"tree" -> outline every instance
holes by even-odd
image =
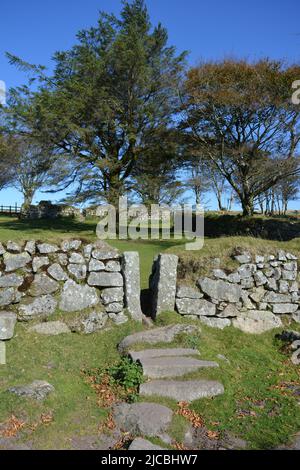
[[[14,177],[13,167],[13,163],[15,159],[16,151],[16,142],[10,137],[0,132],[0,191],[6,187],[11,184]]]
[[[271,188],[285,178],[295,174],[298,170],[297,148],[300,140],[299,121],[299,109],[290,103],[291,84],[300,73],[300,67],[286,67],[280,62],[276,62],[266,59],[252,64],[245,61],[226,60],[219,63],[206,63],[190,70],[186,82],[182,102],[183,119],[180,126],[198,146],[202,153],[206,154],[213,165],[235,191],[241,204],[245,216],[253,214],[255,201],[257,197]]]
[[[140,157],[138,163],[133,171],[133,176],[131,188],[138,196],[144,205],[157,204],[164,204],[169,205],[177,201],[182,195],[185,189],[183,184],[179,179],[177,174],[180,164],[177,156],[179,152],[176,133],[172,132],[167,128],[163,136],[159,132],[154,138],[151,144]]]
[[[54,163],[53,159],[49,158],[49,150],[44,148],[27,138],[23,139],[17,139],[17,149],[16,156],[11,165],[11,169],[13,173],[13,185],[22,193],[24,198],[23,205],[24,208],[28,208],[32,203],[35,193],[50,181]],[[57,167],[56,170],[60,170]]]
[[[97,202],[103,199],[116,205],[119,196],[126,191],[128,182],[141,156],[152,151],[152,143],[157,135],[165,136],[174,125],[174,114],[177,103],[176,91],[182,78],[185,62],[185,54],[176,55],[175,48],[167,46],[168,37],[166,29],[159,25],[152,30],[147,10],[143,0],[136,0],[124,3],[120,18],[101,12],[97,26],[77,33],[78,43],[68,51],[55,53],[54,74],[48,78],[42,66],[33,67],[9,54],[10,62],[33,72],[41,82],[38,91],[33,92],[27,87],[13,91],[9,100],[11,126],[17,127],[20,133],[28,132],[42,144],[51,145],[53,152],[71,157],[73,161],[71,173],[65,180],[65,187],[77,181],[77,188],[73,194],[75,200]]]

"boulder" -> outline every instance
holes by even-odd
[[[286,253],[282,250],[278,250],[277,255],[277,259],[280,261],[286,261],[287,259]]]
[[[204,299],[190,299],[176,298],[176,307],[178,312],[183,315],[212,316],[216,315],[216,306],[212,303]]]
[[[68,264],[68,255],[65,253],[57,253],[56,258],[57,262],[61,265],[63,266],[67,266]]]
[[[217,316],[220,318],[227,318],[236,317],[240,315],[240,312],[234,304],[228,304],[223,311],[219,312],[218,312]]]
[[[0,311],[0,339],[1,341],[6,340],[8,340],[12,338],[14,334],[14,330],[17,319],[17,315],[15,313],[6,311]]]
[[[233,320],[233,327],[237,328],[246,333],[256,334],[260,334],[267,331],[272,329],[281,327],[282,325],[281,319],[269,311],[253,310],[251,311],[245,312],[245,314]]]
[[[201,360],[194,358],[182,356],[178,356],[176,357],[140,357],[139,362],[142,366],[144,376],[151,378],[157,378],[176,377],[183,376],[189,373],[197,371],[203,368],[218,367],[217,363],[213,361],[207,361]]]
[[[291,296],[286,294],[282,294],[274,292],[269,292],[265,295],[264,300],[264,302],[269,303],[276,303],[274,304],[281,303],[290,303],[291,299]]]
[[[283,269],[282,272],[282,279],[284,280],[295,281],[297,278],[297,271],[290,271]]]
[[[17,395],[23,397],[34,399],[40,401],[44,400],[49,394],[55,390],[53,386],[47,382],[39,380],[35,380],[30,384],[22,386],[17,386],[9,388],[8,391]]]
[[[85,264],[69,264],[67,268],[69,273],[77,279],[75,280],[83,280],[86,278],[87,272],[87,268]]]
[[[218,301],[218,302],[223,301],[235,303],[239,302],[242,294],[242,290],[240,286],[226,282],[222,280],[213,280],[206,277],[206,278],[198,280],[198,283],[203,293],[209,297]]]
[[[37,246],[39,253],[43,254],[47,254],[54,253],[58,251],[59,251],[59,249],[57,245],[50,244],[46,243],[41,243],[43,244],[38,244]]]
[[[16,252],[20,253],[22,251],[22,247],[19,243],[12,241],[8,241],[6,245],[6,249],[9,251]]]
[[[16,270],[24,267],[31,262],[31,257],[29,253],[25,252],[18,254],[14,254],[6,252],[3,256],[3,259],[5,267],[5,271],[8,272],[14,271]]]
[[[195,325],[179,324],[175,324],[148,330],[132,334],[124,338],[118,346],[118,350],[122,352],[126,351],[130,346],[136,343],[154,344],[162,342],[163,343],[171,343],[175,338],[179,334],[194,334],[200,332],[200,328]]]
[[[224,387],[220,382],[209,380],[195,380],[191,381],[167,380],[154,380],[141,384],[140,389],[140,395],[151,397],[151,396],[164,397],[176,400],[178,402],[182,401],[187,402],[192,402],[192,401],[204,398],[210,398],[224,393]]]
[[[290,291],[290,287],[289,282],[284,280],[280,280],[279,283],[279,293],[286,294],[288,294]]]
[[[64,323],[60,321],[53,321],[49,322],[45,322],[37,324],[31,327],[30,327],[28,331],[37,333],[43,335],[55,336],[58,335],[62,334],[71,333],[71,331],[68,326]]]
[[[104,312],[100,312],[94,311],[82,317],[75,320],[70,323],[71,330],[74,332],[78,332],[84,334],[91,334],[103,329],[108,319],[108,315]]]
[[[132,435],[156,436],[166,431],[171,423],[173,414],[172,410],[162,405],[151,403],[138,403],[130,404],[122,403],[115,406],[113,410],[113,417],[115,422],[123,431],[128,432]]]
[[[120,255],[118,251],[113,249],[114,248],[109,247],[109,248],[106,252],[106,250],[97,249],[93,250],[91,254],[93,258],[103,261],[106,260],[115,259],[119,259]]]
[[[61,247],[62,251],[67,252],[73,250],[78,250],[81,246],[82,244],[81,240],[65,240],[61,243]]]
[[[227,280],[227,281],[231,283],[238,284],[241,282],[241,278],[239,274],[237,273],[239,272],[234,272],[229,274],[228,273]]]
[[[0,307],[7,306],[14,303],[18,303],[20,301],[21,295],[15,288],[2,288],[4,289],[0,289]]]
[[[48,257],[44,256],[45,257],[34,257],[32,263],[32,268],[34,273],[38,272],[38,271],[41,267],[46,266],[50,264],[50,261]]]
[[[128,449],[129,450],[136,451],[143,450],[147,450],[151,451],[156,450],[168,450],[154,444],[149,441],[142,438],[137,438],[133,440]]]
[[[0,243],[0,256],[4,254],[6,251],[6,250],[1,242]]]
[[[227,318],[219,318],[213,317],[215,318],[202,316],[198,318],[202,323],[210,327],[219,329],[223,330],[225,328],[230,326],[231,324],[231,320]]]
[[[108,313],[108,315],[109,319],[113,321],[116,325],[120,325],[126,323],[128,320],[127,316],[122,312],[116,314],[111,312],[112,313]]]
[[[28,321],[33,319],[37,317],[47,317],[51,315],[55,312],[57,305],[56,299],[50,295],[45,295],[37,298],[32,302],[28,300],[26,303],[22,303],[18,308],[18,319],[21,321]]]
[[[297,323],[300,323],[300,312],[299,310],[292,315],[292,319]]]
[[[108,313],[120,313],[123,309],[123,303],[114,302],[114,303],[107,304],[105,307],[105,311]]]
[[[121,273],[115,272],[117,273],[99,272],[93,272],[89,274],[88,281],[87,281],[90,286],[105,287],[122,287],[124,283],[123,277]]]
[[[83,285],[78,284],[72,280],[69,280],[65,282],[61,295],[59,306],[60,310],[65,311],[71,312],[84,310],[84,309],[96,306],[99,302],[99,298],[97,292],[95,288]]]
[[[223,270],[219,269],[214,269],[212,272],[213,276],[217,279],[220,279],[227,280],[227,275]]]
[[[262,286],[267,283],[268,280],[266,276],[261,271],[257,271],[256,273],[255,271],[253,278],[254,276],[255,283],[257,287]]]
[[[24,277],[16,274],[14,273],[10,274],[8,274],[6,275],[0,276],[0,288],[15,287],[19,287],[23,284],[24,280]]]
[[[101,271],[105,270],[105,264],[101,261],[97,260],[93,258],[92,258],[89,263],[89,271]]]
[[[105,305],[116,302],[123,302],[124,294],[123,288],[121,287],[117,287],[115,288],[107,288],[103,289],[100,295],[103,303]]]
[[[250,253],[246,252],[239,255],[234,256],[234,259],[240,263],[240,264],[244,264],[251,263],[252,258]]]
[[[60,287],[58,282],[52,279],[48,276],[46,274],[42,273],[43,274],[36,274],[33,281],[30,286],[29,293],[31,296],[38,297],[44,295],[51,294],[57,291]]]
[[[125,306],[130,316],[135,320],[141,322],[143,317],[140,298],[141,294],[140,279],[140,261],[138,252],[124,252],[122,260],[122,270],[124,278],[124,294]]]
[[[47,271],[50,276],[57,281],[65,281],[68,279],[68,275],[67,274],[63,269],[60,264],[56,263],[54,263],[49,267]]]
[[[261,301],[265,295],[265,290],[263,286],[256,288],[253,292],[249,294],[250,299],[257,303],[261,302]]]
[[[165,349],[149,349],[138,351],[129,351],[128,354],[130,358],[134,361],[139,361],[144,359],[162,357],[197,356],[195,355],[199,356],[199,351],[195,349],[187,348],[169,348]]]
[[[29,254],[34,255],[36,252],[36,242],[32,240],[33,241],[28,241],[25,245],[24,250],[28,252]]]
[[[272,309],[274,314],[286,314],[295,313],[298,309],[298,304],[294,304],[288,303],[290,304],[274,304],[272,305]]]
[[[252,276],[257,270],[257,266],[254,264],[248,263],[250,264],[244,264],[238,269],[238,273],[241,279],[246,279]]]
[[[176,298],[193,299],[200,299],[204,296],[203,295],[199,290],[192,287],[182,286],[177,287]]]
[[[110,272],[120,272],[121,270],[121,265],[119,261],[114,260],[110,260],[106,263],[105,267],[105,271]]]
[[[69,258],[69,263],[72,264],[85,264],[85,259],[81,254],[77,253],[72,253]]]
[[[160,254],[154,263],[150,281],[150,288],[152,292],[152,314],[153,318],[165,311],[173,311],[175,307],[177,272],[178,258],[176,255]]]

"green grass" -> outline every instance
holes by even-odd
[[[131,321],[124,325],[92,335],[85,336],[76,334],[47,337],[28,332],[26,324],[17,323],[15,337],[7,343],[7,366],[0,366],[0,423],[8,419],[12,414],[24,420],[27,425],[18,438],[23,442],[30,441],[32,447],[38,449],[70,448],[70,440],[75,436],[97,434],[99,425],[107,417],[107,411],[97,407],[97,396],[86,382],[81,370],[86,369],[107,367],[119,361],[116,345],[124,336],[143,328]],[[217,360],[221,368],[188,375],[193,378],[203,377],[221,380],[225,387],[225,395],[214,398],[195,401],[192,406],[203,417],[208,428],[222,432],[226,430],[248,441],[250,448],[263,449],[275,447],[290,440],[300,425],[300,409],[297,398],[275,387],[283,382],[294,381],[300,382],[299,369],[290,363],[289,357],[280,352],[279,344],[274,341],[274,331],[258,336],[247,335],[231,327],[221,331],[209,328],[201,324],[202,336],[179,337],[173,344],[196,347],[200,352],[203,359]],[[140,255],[142,288],[146,289],[154,256],[163,251],[177,253],[180,258],[179,272],[183,282],[191,283],[211,269],[210,259],[216,257],[221,258],[221,268],[230,269],[236,267],[230,256],[233,248],[238,246],[255,253],[271,253],[281,248],[288,250],[300,256],[300,239],[282,242],[244,236],[226,237],[206,238],[203,250],[186,252],[178,240],[160,241],[140,241],[112,240],[108,242],[122,251],[138,251]],[[75,237],[86,240],[95,240],[95,220],[80,222],[70,219],[26,221],[5,217],[0,217],[0,241],[35,239],[57,243],[62,239]],[[55,386],[55,392],[42,403],[16,397],[6,391],[9,386],[28,383],[36,379],[47,380]],[[172,425],[172,435],[178,442],[183,438],[184,422],[181,417],[175,416]],[[174,313],[159,316],[158,324],[189,321]],[[53,421],[50,425],[41,424],[32,430],[28,425],[40,422],[41,413],[53,413]],[[154,400],[176,409],[176,403],[172,400],[158,398]],[[217,354],[224,354],[230,363],[217,359]],[[290,325],[294,329],[300,330],[299,325]],[[59,313],[54,317],[63,318],[63,314]]]
[[[207,327],[201,324],[202,333],[198,336],[179,337],[172,345],[197,346],[202,358],[208,360],[215,360],[219,363],[220,367],[216,369],[208,369],[195,373],[186,375],[186,379],[206,378],[221,381],[226,389],[224,395],[210,399],[203,399],[193,402],[191,407],[204,418],[207,428],[221,432],[229,431],[248,442],[249,448],[258,449],[270,449],[290,441],[295,433],[299,431],[300,423],[300,414],[299,397],[295,397],[275,387],[284,382],[294,381],[300,383],[299,367],[292,365],[288,356],[280,352],[280,343],[274,339],[275,332],[271,331],[262,335],[248,335],[231,327],[221,331]],[[168,313],[159,317],[159,324],[163,325],[172,322],[189,322],[173,313]],[[182,421],[175,417],[172,427],[173,438],[179,441],[182,436]],[[175,409],[177,404],[173,400],[158,397],[150,399]],[[222,354],[228,359],[229,363],[218,358],[217,354]],[[291,328],[300,331],[300,326],[295,324]]]
[[[142,327],[129,321],[129,323],[98,334],[90,335],[68,334],[52,337],[40,335],[27,331],[28,325],[17,323],[15,338],[7,343],[7,366],[0,366],[0,422],[3,422],[13,414],[25,421],[27,425],[39,422],[42,413],[53,413],[54,420],[49,426],[41,425],[33,432],[26,425],[21,437],[22,442],[30,441],[33,448],[40,449],[68,448],[72,437],[83,435],[97,435],[99,425],[107,415],[107,411],[98,407],[95,394],[82,373],[84,369],[107,367],[120,360],[116,347],[124,336]],[[41,403],[28,399],[20,398],[6,391],[8,387],[29,383],[34,380],[45,380],[51,383],[55,388],[55,392]]]

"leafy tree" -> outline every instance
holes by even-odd
[[[207,157],[223,178],[225,178],[238,196],[245,216],[252,214],[257,197],[287,177],[295,174],[298,170],[297,148],[300,141],[299,110],[290,103],[291,85],[295,78],[300,76],[300,67],[286,67],[280,62],[276,62],[266,59],[252,64],[245,61],[226,60],[219,63],[205,63],[189,71],[182,100],[182,110],[184,114],[181,126],[190,138]]]
[[[10,62],[25,70],[29,70],[41,81],[37,91],[32,92],[28,86],[12,91],[10,101],[10,124],[21,133],[29,133],[41,144],[51,145],[54,154],[70,157],[72,162],[69,175],[64,180],[65,187],[77,183],[73,196],[78,201],[99,202],[102,198],[115,205],[119,196],[126,191],[132,173],[142,155],[153,153],[159,135],[168,142],[168,134],[174,125],[174,114],[177,103],[177,89],[181,80],[185,64],[185,53],[177,55],[174,47],[167,47],[168,36],[166,29],[159,25],[152,29],[147,10],[143,0],[135,0],[131,2],[125,1],[119,18],[113,15],[101,13],[96,27],[81,31],[77,35],[78,43],[68,51],[54,54],[54,74],[48,77],[42,66],[32,66],[9,54]]]
[[[32,203],[35,193],[48,183],[51,181],[52,171],[55,173],[54,162],[53,158],[49,158],[49,151],[45,146],[44,148],[27,138],[18,138],[15,158],[11,165],[11,170],[13,173],[13,180],[12,184],[22,193],[24,198],[23,205],[24,208],[28,208]],[[59,167],[55,169],[59,172]]]
[[[167,129],[164,134],[158,133],[152,141],[152,145],[145,149],[144,153],[140,156],[139,161],[134,170],[131,189],[138,195],[144,205],[157,204],[165,204],[170,205],[178,200],[182,196],[185,189],[184,185],[179,177],[178,172],[180,165],[179,159],[177,157],[178,151],[177,134]]]
[[[15,160],[16,150],[16,143],[14,139],[4,133],[0,133],[0,191],[6,187],[11,184],[14,177],[13,167],[12,165]]]

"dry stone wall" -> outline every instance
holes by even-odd
[[[282,316],[287,315],[296,321],[300,322],[298,271],[297,256],[280,250],[276,254],[263,256],[259,255],[253,256],[247,252],[242,252],[233,256],[239,266],[235,271],[227,272],[221,269],[214,269],[210,275],[199,279],[195,286],[184,286],[178,280],[176,288],[176,261],[173,255],[160,254],[155,263],[152,276],[153,312],[154,317],[164,310],[166,301],[169,310],[176,309],[178,313],[193,319],[198,319],[209,326],[222,329],[231,325],[248,333],[261,333],[270,329],[282,326]]]
[[[58,310],[64,313],[83,312],[79,323],[74,321],[73,328],[86,333],[90,333],[103,327],[109,319],[118,324],[125,322],[130,316],[138,321],[142,321],[142,313],[139,301],[140,297],[140,291],[139,287],[140,279],[138,253],[129,253],[123,255],[102,241],[97,241],[92,244],[87,244],[79,240],[65,240],[60,245],[33,241],[22,243],[14,242],[0,243],[0,340],[10,339],[13,334],[14,325],[17,320],[26,322],[37,319],[48,320]]]

